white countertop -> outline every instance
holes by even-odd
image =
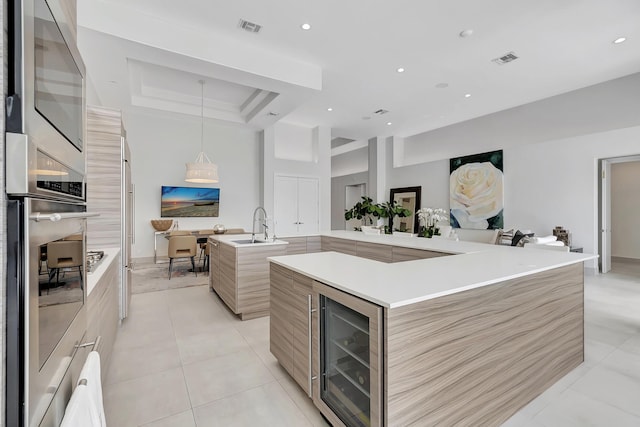
[[[288,242],[281,240],[270,240],[265,242],[257,243],[238,243],[234,241],[241,240],[251,240],[251,234],[249,233],[247,234],[231,234],[227,235],[225,234],[211,235],[209,239],[235,247],[259,247],[279,245],[287,245]],[[261,241],[263,236],[256,235],[256,239]]]
[[[110,248],[98,249],[104,252],[104,256],[100,262],[96,267],[94,271],[87,273],[86,276],[87,296],[89,295],[97,284],[104,273],[111,264],[113,262],[117,259],[121,248],[115,248]]]
[[[322,235],[360,241],[451,253],[457,255],[395,263],[386,263],[334,252],[328,252],[272,257],[268,258],[273,262],[303,274],[328,285],[387,308],[394,308],[552,269],[586,261],[598,257],[591,254],[552,251],[438,239],[377,235],[364,235],[358,232],[334,231]]]

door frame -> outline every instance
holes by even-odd
[[[607,273],[611,268],[611,176],[611,165],[621,163],[640,161],[640,154],[633,155],[599,159],[598,166],[598,173],[599,177],[598,186],[598,201],[599,205],[598,228],[598,247],[600,256],[598,261],[600,273]]]

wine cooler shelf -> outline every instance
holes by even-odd
[[[328,378],[329,398],[345,423],[350,426],[354,426],[369,427],[371,424],[369,416],[370,412],[370,400],[368,396],[360,395],[361,396],[354,395],[353,391],[352,384],[340,375],[335,375]]]

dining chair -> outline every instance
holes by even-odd
[[[51,280],[54,274],[56,275],[56,284],[59,284],[59,277],[60,269],[77,267],[79,273],[81,290],[83,287],[83,281],[82,268],[84,263],[83,248],[83,240],[63,240],[51,242],[47,244],[47,266],[49,274],[47,292],[48,294],[50,288]]]
[[[200,253],[198,262],[199,261],[203,258],[202,257],[206,255],[205,252],[207,245],[206,239],[203,238],[202,238],[200,243],[199,244]],[[198,229],[197,234],[201,236],[207,236],[215,234],[214,230],[212,229],[206,229],[204,230],[199,230]],[[204,243],[202,240],[204,239]]]
[[[168,255],[170,260],[169,267],[169,280],[171,279],[173,263],[174,259],[178,258],[190,258],[193,270],[197,278],[197,271],[196,271],[194,258],[197,252],[197,240],[195,236],[191,235],[176,235],[169,238]]]

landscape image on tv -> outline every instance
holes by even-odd
[[[220,188],[184,187],[162,186],[161,203],[161,217],[219,217],[219,200]]]

